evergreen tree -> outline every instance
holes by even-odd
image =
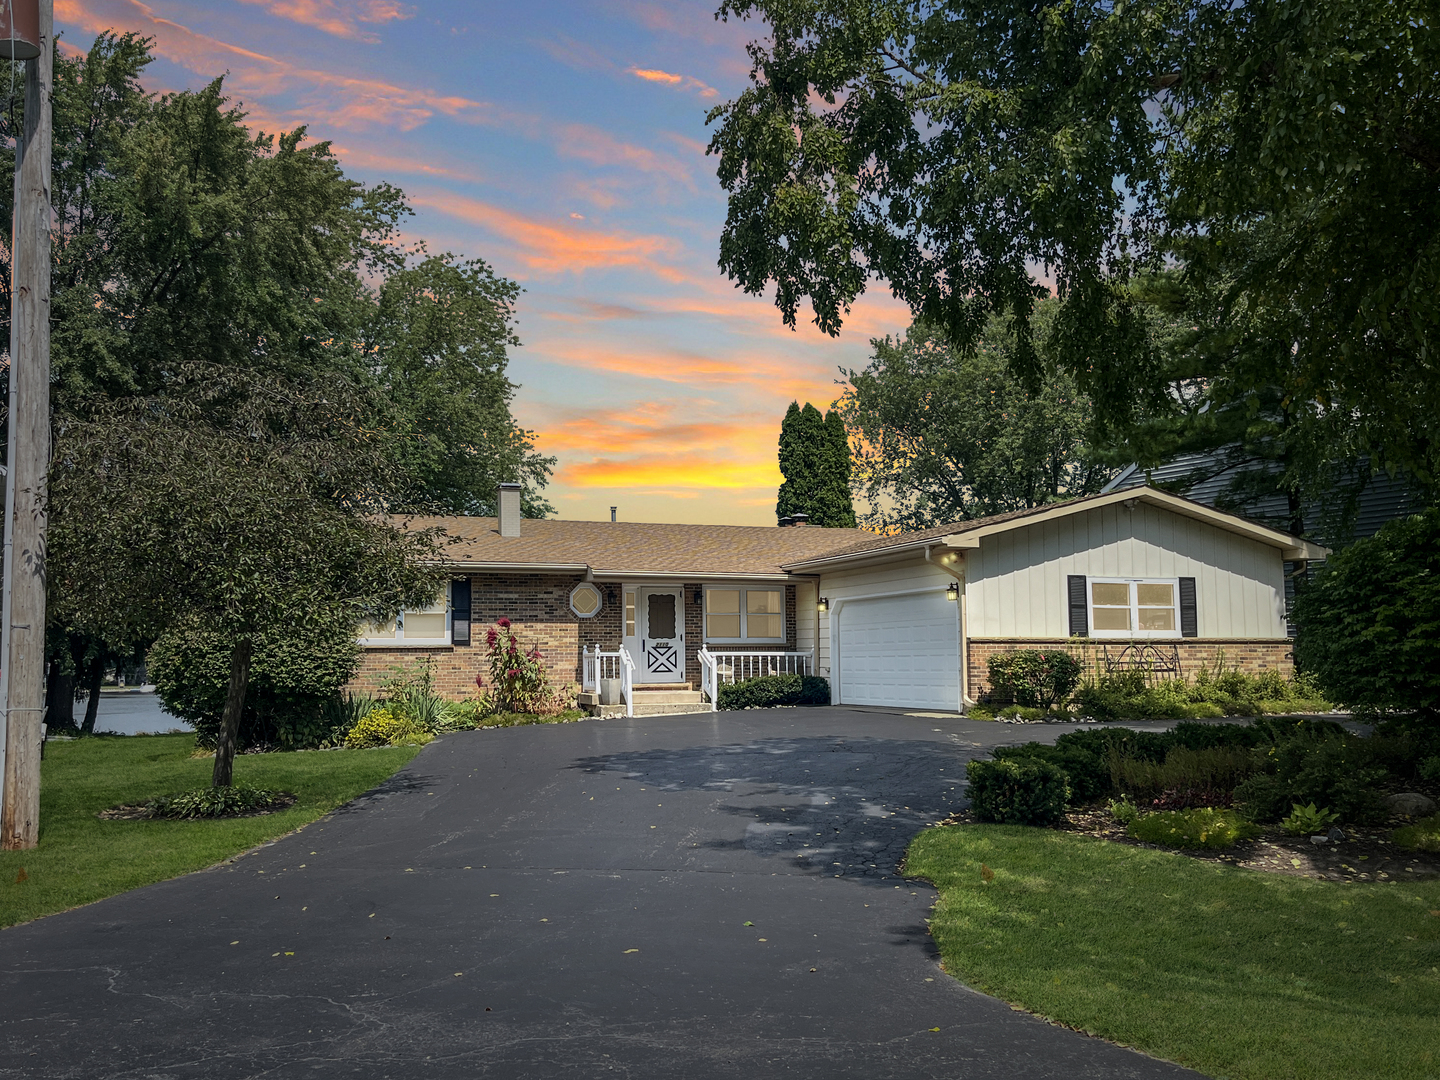
[[[810,402],[802,408],[792,401],[782,422],[779,444],[779,463],[784,480],[778,492],[777,518],[782,520],[798,513],[807,514],[809,524],[826,527],[856,527],[849,486],[850,468],[849,449],[843,422],[833,410],[825,416]]]

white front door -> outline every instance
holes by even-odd
[[[647,682],[680,682],[685,680],[685,648],[683,594],[679,587],[640,587],[636,591],[638,654],[635,658],[637,679]]]

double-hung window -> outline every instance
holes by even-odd
[[[778,588],[772,589],[708,588],[705,593],[705,640],[710,641],[748,641],[783,642],[785,637],[784,590]]]
[[[1088,583],[1089,632],[1095,637],[1164,638],[1181,636],[1180,597],[1180,579],[1131,579],[1090,577]]]

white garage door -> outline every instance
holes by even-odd
[[[960,701],[959,658],[959,632],[956,602],[946,600],[944,591],[923,594],[849,601],[840,608],[838,632],[839,699],[842,703],[898,707],[910,707],[958,710]]]

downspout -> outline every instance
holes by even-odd
[[[962,712],[974,703],[969,694],[968,685],[968,643],[966,575],[962,570],[958,572],[945,561],[932,559],[931,552],[933,545],[926,545],[924,549],[925,561],[956,578],[960,584],[959,595],[957,599],[960,643],[960,681]]]

